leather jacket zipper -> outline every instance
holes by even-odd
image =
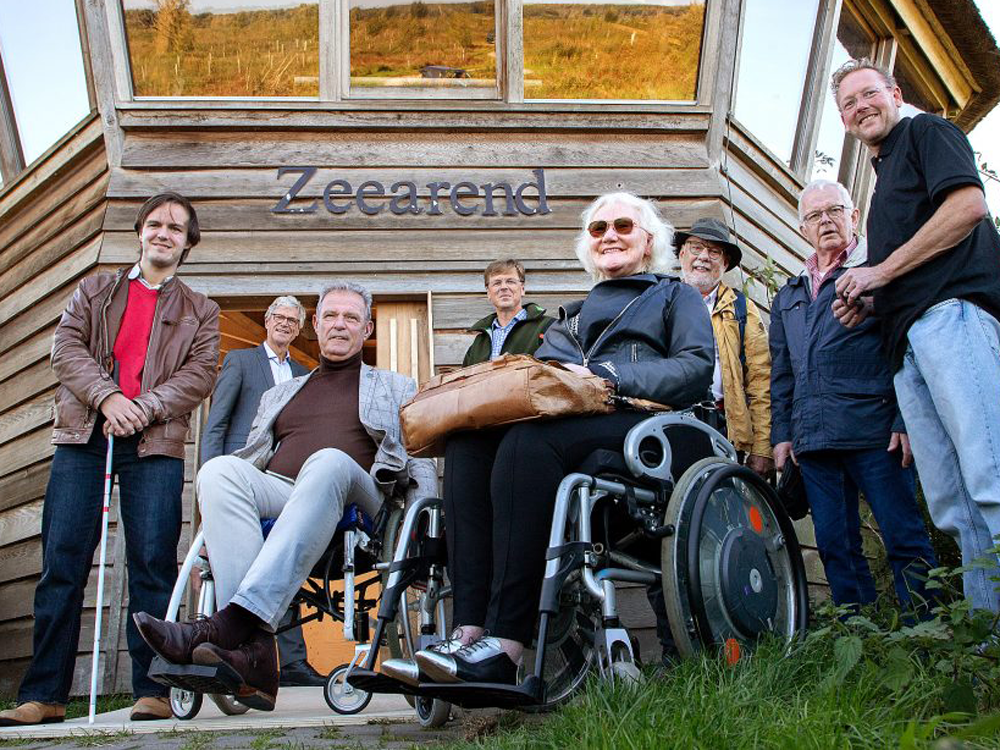
[[[582,366],[587,366],[590,358],[602,339],[615,324],[622,318],[625,313],[639,298],[639,296],[633,298],[605,328],[597,338],[593,344],[583,357]],[[584,350],[574,334],[574,339],[577,343],[577,345],[583,355]]]

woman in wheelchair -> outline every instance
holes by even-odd
[[[423,681],[514,683],[523,649],[533,638],[555,496],[559,481],[595,449],[621,449],[626,433],[649,414],[622,408],[610,414],[563,418],[453,435],[447,446],[444,486],[447,544],[454,600],[452,637],[414,655]],[[625,192],[601,195],[583,213],[583,228],[576,242],[576,255],[597,282],[587,297],[560,310],[560,320],[550,327],[535,357],[560,362],[579,374],[596,373],[611,382],[617,395],[650,400],[683,409],[700,400],[710,385],[714,358],[712,330],[704,304],[694,289],[662,273],[669,268],[673,230],[653,203]],[[393,677],[392,664],[382,668]]]

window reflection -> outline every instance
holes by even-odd
[[[840,168],[846,156],[850,154],[854,139],[846,134],[837,106],[830,88],[830,78],[817,82],[822,88],[822,108],[819,131],[810,179],[839,180]],[[834,47],[831,74],[851,59],[870,57],[874,54],[874,41],[871,35],[861,27],[856,18],[845,9],[841,15]]]
[[[0,2],[0,51],[7,80],[25,163],[32,163],[87,115],[90,110],[75,3],[71,0],[31,0],[31,2]]]
[[[530,99],[691,100],[695,99],[705,9],[704,0],[652,0],[627,3],[581,2],[549,2],[545,0],[525,0],[523,9],[524,97]]]
[[[319,91],[319,57],[318,0],[124,0],[124,13],[135,96],[226,96],[237,97],[282,96],[316,97]]]
[[[496,89],[496,29],[495,4],[490,0],[478,0],[474,2],[400,2],[392,0],[350,0],[350,64],[351,86],[361,88],[435,88]]]
[[[738,120],[783,162],[790,162],[817,17],[818,0],[746,0],[740,52],[738,81],[734,111]]]

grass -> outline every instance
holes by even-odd
[[[130,695],[122,694],[98,696],[97,705],[97,714],[131,707],[135,701]],[[89,697],[70,699],[66,707],[66,719],[72,719],[87,716],[89,712]],[[17,704],[16,700],[0,700],[0,710],[13,709]]]
[[[829,641],[801,645],[786,659],[779,643],[764,643],[755,654],[731,668],[720,659],[708,656],[688,660],[661,676],[650,677],[639,687],[592,682],[578,700],[539,723],[527,723],[448,745],[452,748],[580,748],[595,749],[691,748],[803,750],[837,748],[933,747],[934,741],[945,735],[967,733],[962,748],[1000,748],[1000,737],[995,726],[975,725],[962,715],[946,715],[943,700],[949,681],[929,667],[917,673],[908,684],[894,690],[886,685],[884,664],[863,658],[845,679],[837,679],[836,659]]]

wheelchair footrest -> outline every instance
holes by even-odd
[[[381,673],[356,667],[347,678],[347,682],[353,687],[370,693],[415,695],[419,692],[417,688]]]
[[[234,682],[224,673],[214,666],[191,665],[179,665],[168,662],[156,655],[151,664],[148,674],[150,678],[162,684],[198,693],[210,694],[233,695],[237,693],[240,686],[238,681]]]
[[[529,675],[520,685],[511,685],[500,683],[420,683],[418,694],[422,697],[435,698],[466,708],[485,708],[489,707],[514,708],[542,705],[544,697],[542,681],[533,675]]]

